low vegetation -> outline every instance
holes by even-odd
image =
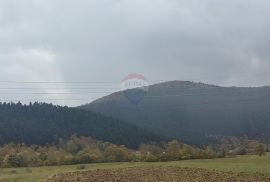
[[[225,156],[222,151],[215,151],[210,146],[203,149],[185,144],[175,140],[168,143],[157,144],[157,143],[141,144],[138,150],[133,150],[121,145],[117,145],[107,142],[98,141],[88,137],[78,137],[74,135],[67,140],[60,139],[58,143],[54,145],[40,146],[33,145],[29,146],[22,144],[9,144],[0,148],[0,167],[36,167],[41,166],[64,165],[96,163],[113,162],[149,162],[172,161],[192,159],[205,159],[216,158]]]
[[[148,168],[162,168],[166,169],[171,168],[175,169],[184,168],[188,168],[196,173],[197,169],[206,169],[210,173],[214,170],[223,172],[236,173],[242,173],[241,176],[249,174],[254,174],[259,173],[266,176],[270,173],[270,155],[266,154],[268,155],[260,157],[257,155],[251,155],[237,156],[228,158],[208,159],[185,160],[168,162],[135,162],[113,163],[86,164],[84,164],[85,169],[80,168],[81,165],[68,165],[58,166],[22,168],[4,168],[0,169],[0,182],[34,182],[43,181],[56,175],[66,173],[73,175],[71,172],[79,172],[95,170],[105,170],[103,169],[114,170],[132,168],[139,169],[137,170]]]
[[[216,135],[212,135],[208,137],[212,140],[211,143],[213,143],[213,148],[223,151],[226,155],[238,155],[255,154],[261,156],[265,155],[266,151],[268,151],[267,144],[266,146],[263,142],[267,143],[266,141],[260,140],[261,142],[260,142],[257,140],[248,138],[247,136],[238,137],[230,136]]]

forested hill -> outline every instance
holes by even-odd
[[[175,137],[190,143],[201,144],[208,141],[206,136],[214,134],[229,135],[239,136],[240,135],[248,135],[253,137],[269,135],[270,131],[270,87],[256,87],[252,88],[236,87],[223,87],[199,83],[180,81],[171,81],[150,86],[146,95],[141,102],[136,104],[132,103],[128,97],[132,97],[136,98],[136,93],[131,90],[115,93],[106,97],[102,98],[82,107],[83,109],[95,111],[135,124],[139,126],[154,129],[166,133],[171,137]]]
[[[79,136],[90,136],[99,140],[108,141],[117,144],[121,144],[133,148],[138,146],[139,144],[151,141],[161,141],[160,137],[150,132],[127,123],[123,122],[88,111],[86,111],[74,108],[63,107],[50,105],[51,104],[35,103],[29,105],[0,103],[0,144],[10,143],[10,142],[42,145],[54,142],[61,138],[69,137],[73,134],[77,134]]]

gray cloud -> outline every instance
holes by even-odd
[[[266,0],[255,1],[251,0],[138,0],[74,0],[0,0],[0,80],[33,81],[55,81],[68,82],[77,81],[100,82],[120,82],[123,77],[129,73],[138,72],[143,74],[150,80],[191,80],[223,85],[253,86],[270,84],[269,37],[270,27],[269,19],[270,15],[270,2]],[[2,94],[4,99],[53,98],[66,99],[65,101],[54,101],[54,103],[75,105],[86,102],[91,98],[96,98],[107,93],[90,93],[92,94],[68,95],[19,95],[15,97]],[[37,86],[33,84],[27,86],[38,87],[40,92],[60,92],[59,90],[49,89],[47,87],[63,87],[62,92],[76,92],[69,87],[82,87],[87,85],[66,84],[57,85],[40,84]],[[119,87],[121,83],[91,84],[86,87]],[[85,98],[85,100],[73,101],[67,99]]]

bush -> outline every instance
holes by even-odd
[[[264,144],[261,143],[257,144],[257,145],[255,149],[255,153],[260,156],[261,156],[265,155],[266,151],[266,148]]]
[[[108,147],[105,152],[105,156],[107,161],[110,162],[124,162],[129,161],[129,156],[128,151],[125,147],[117,146],[113,146],[115,145]]]
[[[155,156],[151,154],[144,156],[143,159],[144,162],[157,162],[158,161],[158,157]]]
[[[82,170],[86,169],[86,166],[84,165],[79,165],[81,166],[77,166],[76,169],[78,170]]]
[[[7,159],[7,163],[9,167],[23,167],[24,163],[23,158],[20,156],[13,154],[12,154],[8,156]]]
[[[31,168],[27,168],[24,170],[28,173],[32,173],[32,169]]]
[[[11,173],[12,174],[16,174],[18,172],[15,170],[11,170],[10,174]]]

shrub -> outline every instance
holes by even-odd
[[[12,174],[16,174],[18,172],[15,170],[11,170],[10,174],[11,173]]]
[[[86,169],[86,166],[84,165],[79,165],[81,166],[77,166],[76,169],[78,170],[82,170]]]

